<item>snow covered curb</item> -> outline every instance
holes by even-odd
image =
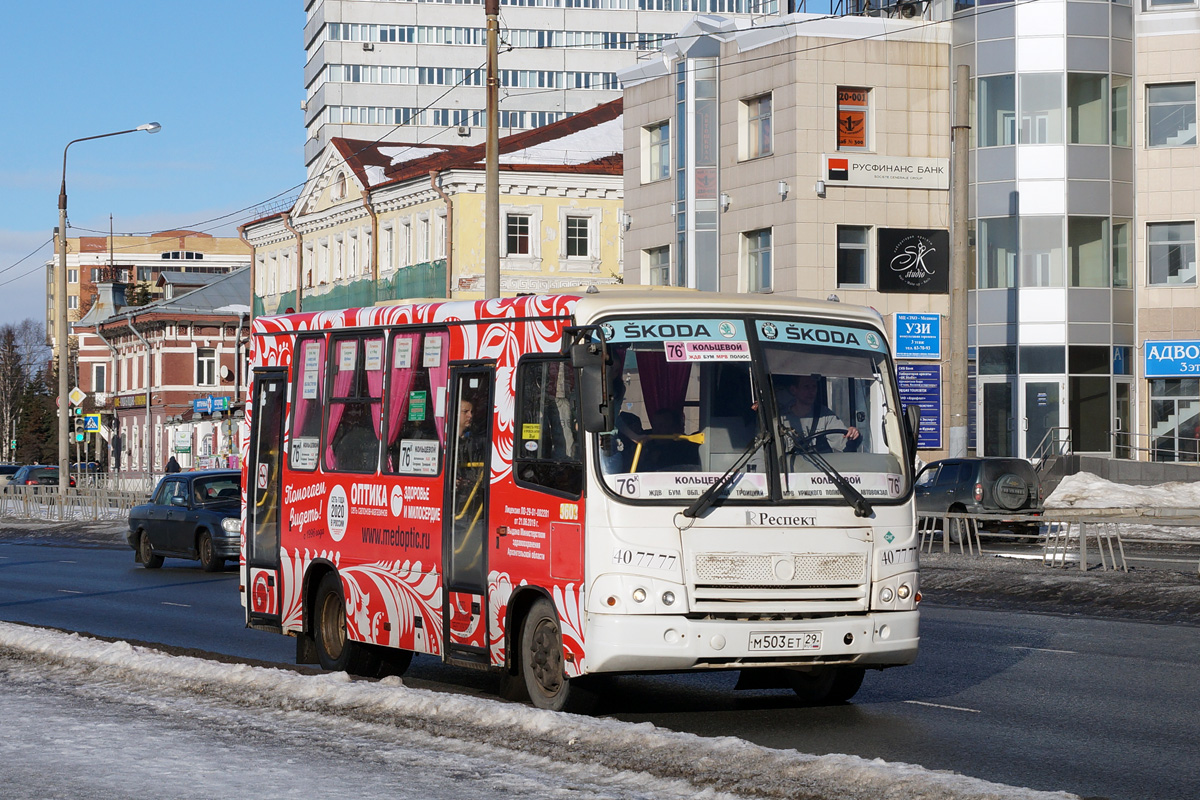
[[[700,797],[719,791],[764,797],[853,800],[1078,800],[1076,795],[1011,787],[922,767],[842,755],[817,756],[762,747],[732,737],[710,738],[668,731],[647,723],[637,724],[539,711],[526,706],[405,687],[400,679],[390,678],[377,682],[352,680],[344,674],[304,675],[281,669],[226,664],[190,657],[174,656],[131,645],[0,622],[0,654],[128,683],[137,688],[220,697],[243,706],[298,710],[406,727],[576,763],[594,764],[692,783]]]

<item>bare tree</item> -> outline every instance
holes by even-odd
[[[19,323],[0,325],[0,441],[3,445],[1,460],[11,460],[14,454],[11,449],[11,441],[17,438],[30,396],[28,389],[49,367],[50,355],[42,325],[32,319],[27,319]]]

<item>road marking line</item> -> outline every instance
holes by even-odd
[[[1042,648],[1026,646],[1013,646],[1013,649],[1017,649],[1030,650],[1040,652],[1064,654],[1078,654],[1077,651],[1064,650],[1058,649]]]
[[[981,710],[933,703],[912,700],[902,701],[911,704],[965,712],[974,713],[981,713]]]
[[[59,589],[58,591],[62,593],[82,594],[83,592],[81,591],[65,589]]]
[[[72,564],[77,563],[76,561],[72,560],[61,560],[56,563],[61,563]]]
[[[183,604],[163,601],[161,604],[171,606],[188,608],[193,607],[189,604]]]

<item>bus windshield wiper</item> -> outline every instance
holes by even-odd
[[[696,518],[714,504],[718,495],[731,485],[736,477],[742,474],[741,470],[755,454],[770,438],[766,430],[758,434],[734,464],[687,508],[681,513],[688,518]]]
[[[865,518],[873,514],[873,508],[863,495],[849,483],[843,475],[827,461],[821,453],[813,446],[811,437],[806,438],[785,422],[782,425],[783,436],[789,453],[798,453],[828,477],[854,511],[856,516]]]

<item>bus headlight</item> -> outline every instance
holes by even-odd
[[[881,589],[879,596],[881,602],[886,603],[890,603],[894,596],[893,590],[889,587],[885,587]]]
[[[903,583],[896,589],[897,597],[902,600],[907,600],[911,593],[911,587],[907,583]]]
[[[634,589],[631,595],[634,601],[640,604],[644,602],[647,596],[646,592],[643,588],[639,587]]]
[[[672,606],[675,602],[675,594],[670,591],[666,591],[661,595],[662,603],[666,606]]]

